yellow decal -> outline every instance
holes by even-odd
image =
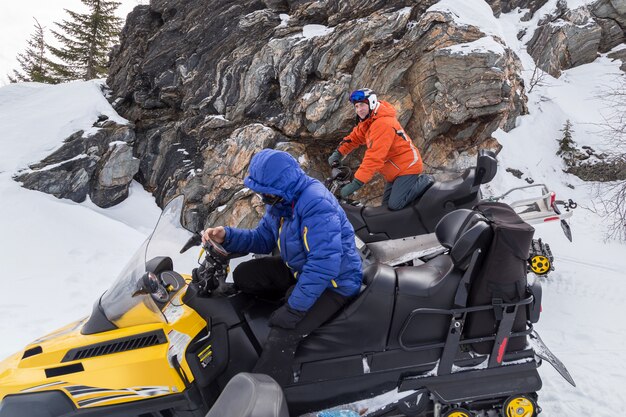
[[[307,252],[310,252],[310,250],[307,239],[308,228],[306,226],[304,227],[303,238],[304,242]]]

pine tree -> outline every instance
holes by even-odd
[[[88,8],[88,12],[83,14],[65,9],[70,18],[60,23],[55,23],[61,31],[51,31],[61,45],[60,47],[49,46],[51,53],[61,61],[52,65],[53,71],[64,81],[76,79],[87,80],[106,76],[109,50],[118,38],[123,20],[115,16],[115,10],[120,6],[120,2],[108,0],[81,0]]]
[[[17,60],[20,66],[21,70],[13,70],[13,76],[9,75],[8,77],[11,83],[22,82],[31,82],[54,83],[58,82],[51,76],[50,62],[46,56],[47,49],[44,37],[45,28],[41,26],[39,22],[34,18],[35,22],[34,26],[35,30],[28,41],[26,51],[17,55]]]
[[[572,135],[574,132],[572,128],[572,124],[568,118],[563,128],[559,131],[563,132],[563,136],[558,140],[559,148],[556,154],[562,157],[568,167],[572,167],[575,163],[580,152],[576,147],[576,144],[572,137]]]

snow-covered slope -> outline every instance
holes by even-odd
[[[38,161],[60,145],[63,139],[78,130],[89,131],[100,113],[118,122],[124,123],[104,98],[98,82],[74,82],[56,86],[36,84],[17,84],[0,88],[0,214],[0,264],[2,268],[1,280],[3,292],[0,307],[0,332],[2,339],[0,346],[0,357],[4,358],[40,336],[90,313],[94,301],[112,282],[131,255],[151,231],[160,212],[153,199],[139,184],[132,184],[129,198],[119,205],[104,211],[88,201],[79,204],[22,188],[12,178],[16,171]]]

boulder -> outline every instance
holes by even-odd
[[[107,120],[104,115],[95,123],[96,131],[90,134],[80,131],[67,138],[60,148],[38,163],[30,165],[29,169],[18,173],[15,177],[24,187],[48,193],[60,198],[67,198],[77,202],[83,202],[89,195],[95,204],[101,207],[109,207],[119,203],[127,197],[130,184],[138,170],[140,161],[133,157],[134,132],[132,126],[120,125]]]

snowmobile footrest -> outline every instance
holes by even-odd
[[[534,360],[521,364],[502,366],[494,368],[478,369],[433,377],[404,379],[400,384],[399,391],[423,389],[424,388],[431,392],[440,402],[447,404],[493,398],[495,393],[499,396],[505,397],[511,395],[538,391],[543,386],[537,370],[538,363]]]

